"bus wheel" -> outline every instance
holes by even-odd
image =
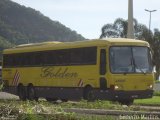
[[[83,98],[88,101],[94,101],[95,99],[94,93],[93,92],[93,88],[89,86],[86,86],[88,87],[84,88],[83,94]]]
[[[25,99],[26,101],[26,93],[25,88],[21,83],[18,87],[18,93],[19,99],[24,101]]]
[[[134,100],[135,99],[127,99],[125,100],[119,100],[118,102],[123,105],[127,105],[128,106],[133,104]]]
[[[62,102],[68,102],[68,99],[61,99]]]
[[[28,96],[27,96],[29,100],[32,100],[30,101],[34,100],[38,100],[38,99],[35,95],[35,90],[33,86],[34,85],[29,85],[27,88],[27,90]]]
[[[57,99],[55,98],[50,98],[46,97],[46,100],[49,102],[53,101],[57,101]]]

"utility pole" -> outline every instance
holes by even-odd
[[[156,11],[158,10],[150,10],[146,9],[144,10],[150,13],[149,22],[149,33],[150,33],[151,21],[151,13]]]
[[[128,0],[128,24],[127,37],[128,38],[134,39],[134,33],[133,20],[133,0]]]

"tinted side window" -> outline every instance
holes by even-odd
[[[84,48],[84,59],[86,64],[96,64],[97,54],[97,47],[91,47],[89,48]]]
[[[83,58],[84,54],[84,50],[80,48],[76,49],[71,49],[70,52],[70,63],[71,65],[78,64],[84,64],[84,56]]]
[[[70,61],[69,62],[70,56],[68,50],[57,50],[56,52],[56,56],[55,56],[57,60],[56,61],[56,65],[68,65]]]
[[[52,65],[79,65],[92,64],[96,64],[97,54],[97,47],[85,47],[83,48],[75,48],[71,49],[55,50],[45,51],[33,52],[23,53],[11,54],[7,54],[3,55],[3,61],[4,67],[12,67],[31,66],[35,66]]]

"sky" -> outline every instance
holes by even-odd
[[[109,23],[113,23],[116,18],[119,18],[128,19],[128,0],[11,0],[27,7],[30,7],[39,11],[44,15],[55,21],[58,21],[71,29],[76,31],[80,34],[86,38],[90,39],[99,38],[99,37],[101,33],[101,29],[104,25]],[[137,19],[139,23],[146,25],[148,28],[149,24],[149,12],[147,12],[143,9],[153,10],[157,10],[158,11],[152,13],[151,25],[151,29],[157,28],[160,29],[160,0],[133,0],[133,4],[134,18],[136,18]]]

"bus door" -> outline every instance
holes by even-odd
[[[107,65],[106,52],[106,48],[101,48],[100,51],[100,70],[99,68],[100,79],[99,84],[100,82],[100,89],[105,90],[107,87],[106,72],[107,74]]]

